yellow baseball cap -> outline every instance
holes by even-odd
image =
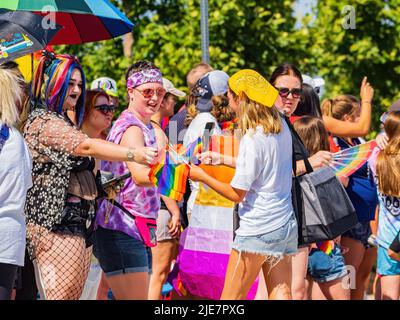
[[[257,72],[253,70],[249,69],[243,69],[231,76],[228,82],[229,86],[234,93],[239,96],[243,92],[250,99],[258,103],[267,107],[271,108],[274,104],[278,95],[278,90],[273,87],[268,81]]]

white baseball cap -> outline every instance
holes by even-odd
[[[118,97],[118,93],[116,81],[114,79],[107,77],[102,77],[95,79],[91,84],[91,90],[102,89],[110,96],[114,97]]]
[[[163,78],[163,86],[165,90],[169,93],[178,97],[185,97],[186,95],[184,92],[177,89],[175,87],[171,81],[165,78]]]

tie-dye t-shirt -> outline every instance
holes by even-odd
[[[122,189],[117,195],[116,200],[135,216],[139,216],[147,218],[157,218],[160,205],[160,198],[156,187],[138,187],[131,178],[126,180]],[[141,241],[141,239],[134,220],[115,206],[106,200],[100,200],[96,220],[96,225],[108,229],[120,231]],[[134,114],[127,110],[125,110],[116,121],[109,134],[107,140],[119,144],[122,139],[123,135],[130,126],[138,126],[143,131],[145,147],[156,147],[156,139],[154,130],[151,124],[146,125],[136,118]],[[101,161],[101,170],[111,172],[116,176],[119,176],[129,172],[129,170],[125,162],[117,162]]]

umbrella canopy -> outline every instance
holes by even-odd
[[[21,11],[0,11],[0,64],[34,52],[42,49],[47,45],[60,29],[60,26],[56,26],[52,29],[44,29],[42,25],[42,18],[34,13]]]
[[[8,0],[0,4],[0,8],[22,11],[30,11],[40,15],[44,16],[62,26],[63,28],[53,39],[50,44],[52,45],[61,44],[78,44],[109,39],[131,32],[134,24],[118,9],[107,0]],[[48,10],[44,14],[42,10]]]

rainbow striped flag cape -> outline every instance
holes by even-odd
[[[163,195],[173,199],[177,201],[181,201],[186,190],[186,183],[191,167],[189,163],[193,156],[201,152],[202,143],[201,142],[201,138],[199,138],[190,144],[187,149],[181,148],[177,152],[172,145],[167,145],[164,158],[162,162],[158,162],[150,166],[149,178],[158,188],[158,192]]]
[[[338,152],[333,155],[333,160],[330,166],[336,173],[337,177],[348,177],[364,165],[367,161],[371,155],[374,149],[377,145],[375,139],[368,142],[361,144],[355,146]]]

